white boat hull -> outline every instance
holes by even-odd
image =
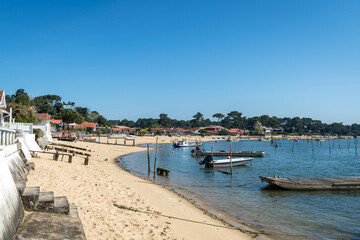
[[[231,160],[231,162],[230,163],[230,159],[216,160],[214,160],[210,162],[206,165],[207,167],[218,168],[222,168],[231,167],[232,164],[232,167],[242,166],[250,162],[253,158],[235,158]]]

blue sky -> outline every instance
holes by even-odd
[[[84,1],[63,0],[55,1],[13,1],[0,1],[0,88],[11,94],[21,87],[32,95],[55,94],[62,96],[64,101],[73,101],[79,106],[86,106],[99,112],[109,119],[136,119],[140,117],[157,117],[161,113],[168,113],[171,118],[190,119],[198,111],[209,117],[218,112],[225,114],[236,109],[248,117],[264,114],[281,117],[309,117],[327,122],[360,123],[360,113],[358,106],[360,102],[360,1],[255,1],[186,1],[182,0],[144,1]]]

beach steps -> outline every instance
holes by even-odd
[[[59,214],[40,212],[32,212],[27,214],[20,226],[14,239],[19,240],[35,240],[41,239],[62,240],[66,239],[70,240],[84,240],[86,239],[85,235],[80,218],[79,217],[76,205],[72,204],[69,208],[69,214]]]
[[[40,192],[40,187],[26,187],[23,191],[21,195],[22,200],[23,204],[25,210],[30,211],[42,212],[53,213],[64,214],[68,214],[70,209],[68,201],[66,196],[54,197],[54,193],[50,191],[51,192]]]

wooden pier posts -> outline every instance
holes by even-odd
[[[158,141],[158,137],[156,137],[156,143],[155,154],[154,169],[154,179],[155,177],[155,173],[156,165],[157,155]]]
[[[148,178],[150,175],[150,155],[149,148],[149,144],[147,144],[147,151],[148,165]]]
[[[312,150],[312,154],[314,154],[314,148],[313,139],[311,139]]]
[[[233,174],[232,159],[232,143],[230,143],[230,174],[232,175]]]

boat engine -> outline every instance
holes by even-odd
[[[213,158],[211,156],[207,156],[203,159],[205,160],[200,161],[199,164],[201,165],[211,163],[209,162],[213,161]]]

